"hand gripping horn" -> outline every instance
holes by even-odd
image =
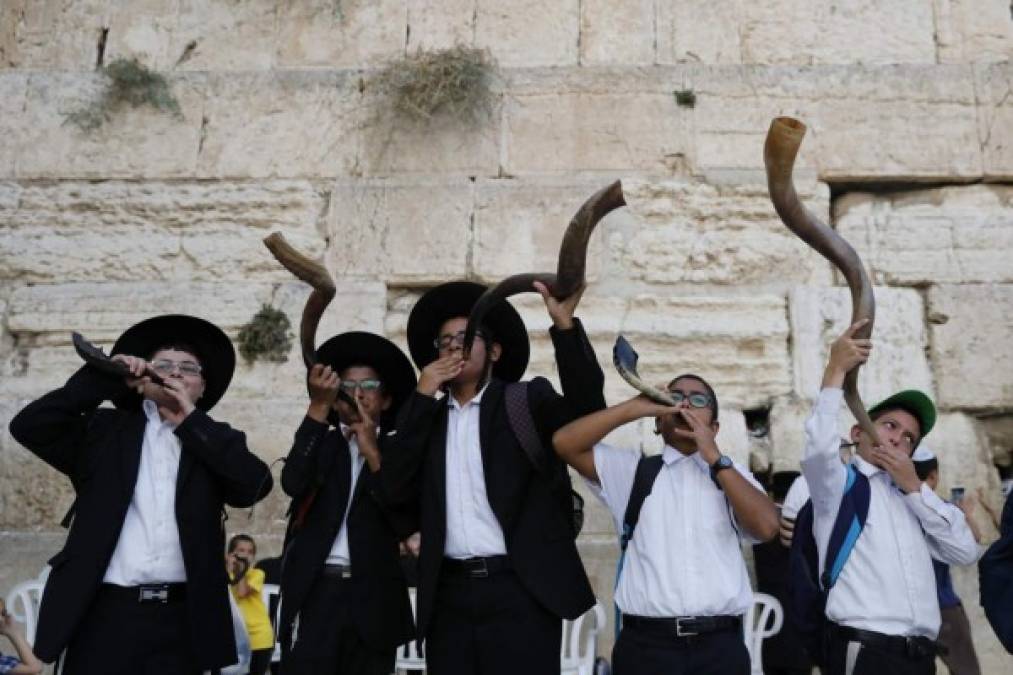
[[[557,273],[527,273],[510,276],[485,292],[476,302],[470,314],[464,339],[463,352],[465,356],[469,354],[475,335],[485,316],[497,303],[513,295],[526,292],[534,292],[533,282],[540,281],[546,285],[553,297],[562,300],[572,295],[584,284],[587,250],[591,234],[600,220],[611,211],[626,204],[622,191],[621,182],[617,180],[594,194],[580,207],[571,220],[564,234],[558,257]]]
[[[864,319],[869,321],[855,332],[854,337],[864,339],[871,337],[875,314],[875,302],[871,283],[862,262],[853,247],[835,231],[822,222],[804,207],[798,197],[792,181],[793,166],[806,130],[805,123],[789,117],[779,117],[772,120],[764,146],[764,157],[770,197],[779,216],[787,227],[836,266],[845,277],[852,296],[852,324]],[[843,387],[845,400],[862,429],[870,436],[874,444],[879,445],[878,436],[857,389],[858,365],[846,375]]]

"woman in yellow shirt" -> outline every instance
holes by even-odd
[[[244,534],[237,534],[229,540],[226,563],[231,585],[231,592],[242,615],[250,641],[252,654],[249,675],[264,675],[269,668],[274,645],[274,635],[268,612],[261,595],[264,583],[265,575],[263,571],[253,567],[256,555],[256,545],[251,536]]]

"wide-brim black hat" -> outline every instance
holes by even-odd
[[[317,360],[339,373],[350,366],[359,365],[372,367],[377,372],[386,392],[391,396],[392,403],[387,412],[388,416],[396,415],[396,411],[416,386],[417,381],[414,369],[411,362],[398,346],[386,338],[369,332],[353,331],[340,334],[329,339],[318,348],[316,354]]]
[[[438,351],[433,343],[442,324],[450,318],[469,316],[473,306],[486,289],[483,285],[466,281],[454,281],[432,288],[421,297],[410,312],[407,327],[407,338],[412,358],[420,371],[438,357]],[[508,382],[518,382],[526,369],[530,353],[529,337],[525,326],[518,312],[507,301],[502,301],[489,311],[484,322],[494,333],[494,341],[502,345],[502,354],[493,367],[493,375]]]
[[[200,360],[205,387],[204,393],[194,406],[207,412],[220,400],[227,390],[235,369],[236,357],[232,342],[222,330],[208,321],[188,315],[171,314],[154,317],[143,321],[126,330],[118,339],[110,353],[136,356],[148,360],[156,349],[176,343],[188,345],[198,352],[195,356]],[[142,397],[131,390],[112,401],[119,409],[136,409],[140,407]]]

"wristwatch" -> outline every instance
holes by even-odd
[[[710,475],[716,486],[720,489],[721,485],[717,479],[717,475],[720,471],[733,467],[733,460],[729,457],[721,454],[718,459],[709,467]]]

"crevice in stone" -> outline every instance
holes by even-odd
[[[198,45],[198,40],[195,39],[188,42],[180,56],[174,65],[174,69],[179,66],[191,58],[195,51]]]
[[[104,65],[105,54],[109,31],[108,27],[101,28],[97,44],[96,69],[101,69]]]
[[[209,117],[206,115],[202,115],[201,125],[199,131],[197,155],[199,157],[202,153],[206,140],[209,121]]]

